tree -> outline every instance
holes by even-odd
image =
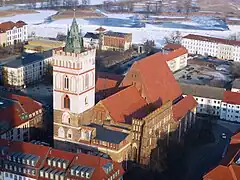
[[[227,38],[230,40],[237,40],[237,34],[235,33],[233,34],[232,34]]]
[[[146,40],[148,41],[144,42],[144,50],[148,53],[149,53],[153,52],[155,45],[155,41],[153,40]]]
[[[49,82],[52,82],[53,80],[53,68],[52,64],[48,63],[47,63],[45,67],[46,68],[45,71],[44,79]]]
[[[8,81],[8,72],[6,68],[4,67],[2,67],[1,71],[2,69],[2,82],[4,86],[5,86],[9,84]]]
[[[188,15],[191,9],[192,5],[192,0],[185,0],[184,5],[186,14]]]
[[[176,31],[172,32],[169,36],[164,37],[165,44],[180,44],[181,42],[182,36],[180,32],[181,31]]]

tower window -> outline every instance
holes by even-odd
[[[70,109],[70,99],[68,95],[67,94],[64,98],[64,108],[69,109]]]
[[[64,87],[65,89],[69,89],[69,80],[68,76],[65,76],[64,81]]]
[[[86,96],[85,99],[85,105],[88,105],[88,100]]]
[[[85,89],[88,89],[89,87],[89,76],[90,75],[86,74],[85,79]]]

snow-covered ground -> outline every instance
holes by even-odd
[[[21,14],[10,17],[0,17],[0,22],[11,21],[15,22],[19,20],[22,20],[28,24],[36,24],[44,22],[45,19],[50,16],[55,14],[56,12],[57,14],[57,11],[51,10],[39,10],[38,13],[28,14]]]
[[[116,25],[103,26],[105,29],[114,31],[123,32],[128,32],[133,34],[133,43],[141,43],[148,39],[151,40],[155,40],[156,44],[160,46],[164,43],[163,38],[168,35],[172,32],[178,30],[184,35],[191,33],[202,35],[206,35],[211,36],[225,38],[232,34],[240,31],[240,26],[229,26],[229,30],[222,31],[212,30],[202,30],[178,28],[169,28],[163,27],[156,25],[150,24],[146,24],[145,27],[139,28],[132,26],[118,27],[120,26],[115,22]],[[50,22],[45,22],[46,18],[51,15],[56,13],[56,11],[40,11],[36,14],[30,14],[18,15],[11,17],[0,18],[0,22],[3,21],[13,20],[11,21],[23,20],[29,24],[29,35],[35,32],[36,36],[47,37],[56,37],[58,33],[66,33],[68,27],[71,25],[72,19],[67,19]],[[76,19],[81,28],[84,35],[87,32],[94,32],[99,26],[99,24],[94,24],[92,20]],[[205,26],[203,25],[210,26],[215,25],[219,22],[211,21],[207,19],[196,17],[194,22],[188,22],[193,26]],[[132,14],[108,14],[106,15],[112,19],[116,18],[116,22],[120,19],[122,19],[124,24],[128,18],[132,16]],[[181,22],[186,24],[187,22]],[[184,27],[183,25],[178,27]]]

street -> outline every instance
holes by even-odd
[[[220,120],[214,125],[213,126],[212,131],[215,137],[215,142],[210,144],[205,145],[199,148],[192,151],[188,156],[188,157],[185,162],[186,163],[187,171],[182,179],[187,180],[201,180],[204,175],[205,174],[219,163],[222,158],[223,153],[226,149],[230,140],[232,134],[240,128],[240,124],[228,123],[229,122],[220,121]],[[226,134],[227,138],[225,139],[222,138],[222,133]]]

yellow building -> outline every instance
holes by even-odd
[[[7,43],[7,36],[6,32],[0,31],[0,46],[5,47]]]
[[[53,40],[45,39],[32,39],[34,40],[29,40],[27,45],[24,46],[24,48],[25,52],[29,53],[42,52],[51,50],[56,48],[63,47],[65,46],[65,42]]]

